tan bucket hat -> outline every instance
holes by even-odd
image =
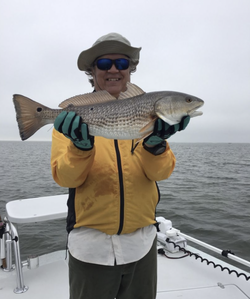
[[[122,54],[128,56],[135,64],[139,64],[139,53],[142,47],[138,48],[132,47],[130,43],[126,38],[121,35],[117,33],[110,33],[101,37],[94,43],[92,47],[86,50],[81,52],[78,58],[77,64],[79,69],[83,71],[87,71],[91,66],[95,60],[97,58],[103,55],[110,54]]]

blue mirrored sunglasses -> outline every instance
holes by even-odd
[[[128,69],[129,65],[129,60],[124,58],[115,59],[115,60],[110,59],[106,58],[101,58],[96,61],[95,64],[96,65],[98,69],[103,70],[110,70],[113,65],[114,64],[117,70],[124,70]]]

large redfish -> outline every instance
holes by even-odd
[[[66,100],[59,105],[62,109],[52,109],[21,95],[14,95],[13,98],[20,135],[22,140],[26,140],[44,125],[54,123],[55,119],[63,110],[68,111],[75,111],[88,126],[90,135],[97,136],[102,136],[109,139],[132,139],[141,140],[152,133],[156,119],[160,118],[169,124],[172,125],[180,122],[183,116],[189,115],[191,117],[202,115],[202,111],[195,111],[205,103],[197,97],[182,93],[169,91],[164,91],[145,93],[138,86],[128,83],[126,92],[121,93],[118,99],[115,98],[106,91],[100,91],[93,93],[79,95]]]

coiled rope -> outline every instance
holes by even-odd
[[[223,271],[227,270],[229,274],[235,273],[238,278],[241,276],[245,277],[246,281],[250,280],[250,276],[248,276],[244,273],[239,273],[235,270],[231,270],[227,267],[223,267],[223,266],[219,264],[216,264],[212,261],[207,260],[209,259],[204,258],[199,255],[188,250],[178,245],[174,242],[169,240],[167,237],[166,242],[173,244],[174,248],[178,248],[180,251],[184,252],[185,255],[181,257],[177,257],[172,259],[177,259],[189,256],[191,257],[193,256],[197,261],[198,259],[202,262],[206,262],[208,266],[209,265],[212,264],[214,268],[216,268],[218,267]],[[161,249],[158,249],[158,253],[164,255],[168,258],[173,258],[171,257],[167,256],[163,248],[159,248]],[[228,252],[229,254],[230,252],[228,251],[224,254],[222,255],[226,256]]]

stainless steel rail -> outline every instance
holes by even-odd
[[[6,218],[4,220],[6,224],[5,234],[6,252],[6,263],[7,267],[3,270],[6,271],[11,271],[15,268],[16,272],[16,288],[14,289],[14,293],[18,294],[26,292],[28,288],[24,283],[23,275],[21,258],[20,253],[19,238],[18,233],[15,226]],[[12,244],[13,246],[14,255],[15,261],[15,267],[13,267],[12,264]]]

